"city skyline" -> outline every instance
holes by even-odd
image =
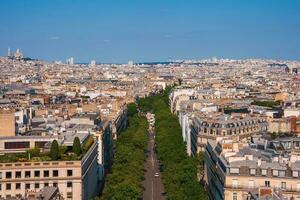
[[[238,59],[255,58],[260,58],[290,60],[299,60],[300,51],[298,47],[300,43],[297,37],[300,33],[299,15],[300,1],[253,1],[249,2],[233,1],[220,2],[216,1],[191,1],[187,3],[183,1],[131,1],[127,2],[117,1],[102,1],[94,2],[72,1],[18,1],[1,1],[0,12],[1,25],[0,32],[0,55],[6,55],[8,46],[13,50],[20,48],[26,57],[37,58],[48,61],[60,60],[64,61],[73,56],[76,62],[89,62],[93,60],[103,63],[127,63],[129,59],[138,62],[165,61],[172,59],[200,59],[213,57]]]

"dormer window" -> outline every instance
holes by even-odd
[[[273,170],[273,176],[278,176],[278,170]]]
[[[285,171],[284,170],[280,170],[279,173],[279,177],[285,177]]]
[[[256,173],[256,169],[250,169],[250,175],[255,175]]]
[[[298,177],[299,176],[299,172],[297,171],[293,171],[292,174],[293,177]]]
[[[239,172],[239,168],[230,168],[230,173],[233,174],[238,174]]]

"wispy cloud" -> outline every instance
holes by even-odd
[[[52,36],[48,38],[51,40],[59,40],[61,38],[57,36]]]

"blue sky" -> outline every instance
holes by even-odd
[[[224,58],[251,58],[300,59],[300,0],[294,0],[90,0],[86,1],[82,0],[0,0],[0,55],[5,55],[8,47],[12,49],[20,48],[26,56],[48,60],[64,60],[68,57],[73,56],[76,62],[87,62],[94,58],[99,62],[126,62],[131,59],[137,62],[146,61],[164,61],[170,59],[197,59],[213,57]]]

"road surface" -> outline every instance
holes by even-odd
[[[154,132],[149,131],[148,134],[148,139],[147,156],[147,160],[145,164],[145,179],[142,183],[143,187],[144,187],[143,200],[164,200],[165,198],[163,194],[164,194],[164,190],[163,185],[161,181],[161,175],[159,171],[158,161],[157,159],[157,155],[154,149]],[[155,176],[158,172],[158,177],[157,175]]]

